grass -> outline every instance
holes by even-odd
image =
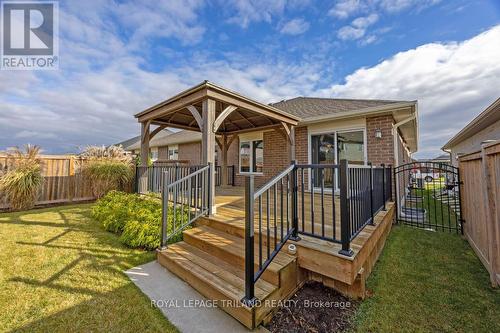
[[[355,319],[358,332],[391,332],[395,331],[406,332],[500,332],[500,290],[490,287],[488,274],[466,241],[458,235],[445,232],[432,232],[404,226],[396,226],[391,233],[379,261],[366,285],[374,294],[361,304]]]
[[[414,222],[408,222],[408,224],[432,229],[436,230],[452,232],[458,233],[461,230],[458,222],[458,216],[452,207],[453,207],[455,199],[444,195],[440,200],[434,198],[434,196],[438,195],[443,188],[445,183],[444,180],[428,183],[426,183],[423,189],[412,189],[411,194],[416,197],[421,197],[423,201],[410,204],[408,206],[426,210],[426,222],[417,221],[416,217],[410,218]]]
[[[150,301],[128,278],[122,271],[154,259],[154,253],[126,248],[119,241],[117,236],[104,230],[99,224],[90,217],[91,206],[83,204],[23,212],[0,214],[0,310],[0,331],[35,332],[177,332],[176,328],[165,319],[160,311],[150,305]]]

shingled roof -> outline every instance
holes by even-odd
[[[307,121],[307,118],[330,114],[342,113],[352,111],[373,107],[404,102],[406,101],[384,100],[346,99],[326,98],[306,97],[298,97],[291,99],[282,101],[275,103],[271,103],[270,105],[279,109],[297,116]]]

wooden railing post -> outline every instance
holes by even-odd
[[[386,175],[386,171],[385,164],[381,164],[382,169],[383,169],[382,176],[383,178],[382,187],[383,209],[385,212],[386,210]]]
[[[250,175],[245,178],[245,296],[241,301],[246,305],[250,307],[254,305],[256,300],[254,292],[254,176]]]
[[[211,216],[213,215],[213,202],[214,198],[213,197],[214,193],[212,191],[212,182],[216,180],[211,177],[215,175],[214,172],[213,168],[214,168],[213,164],[209,162],[208,165],[209,166],[208,170],[208,174],[207,189],[206,191],[208,195],[207,201],[208,205],[208,215]]]
[[[169,199],[168,190],[168,173],[167,171],[163,173],[162,178],[162,218],[161,235],[160,248],[161,250],[166,248],[167,246],[167,230],[168,224],[167,226],[168,220],[168,203]],[[175,216],[175,211],[174,214]]]
[[[349,201],[348,164],[346,159],[340,161],[340,197],[341,219],[341,238],[342,248],[339,253],[346,256],[351,256],[354,254],[350,247],[350,239],[351,233],[350,226]]]
[[[298,198],[298,186],[297,169],[295,166],[296,162],[295,160],[291,162],[294,167],[291,172],[292,194],[292,212],[291,210],[292,218],[292,233],[290,239],[294,241],[298,241],[301,239],[298,235]]]
[[[369,179],[370,187],[370,203],[371,225],[375,225],[374,217],[373,192],[373,167],[371,162],[368,163],[368,164],[370,168],[370,175]]]

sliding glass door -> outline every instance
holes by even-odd
[[[347,159],[349,164],[357,164],[361,165],[366,164],[365,143],[365,136],[363,130],[351,130],[349,131],[342,131],[320,134],[311,136],[311,160],[312,164],[327,165],[336,164],[342,159]],[[325,189],[329,189],[333,188],[338,189],[338,173],[326,168],[322,176],[319,170],[315,170],[312,174],[312,183],[315,188],[320,188],[323,181]]]
[[[311,150],[312,164],[318,164],[322,165],[335,164],[336,159],[335,156],[335,133],[328,134],[314,135],[311,138]],[[323,176],[324,179],[322,179],[319,169],[315,169],[312,174],[314,187],[320,187],[323,180],[325,188],[332,188],[334,177],[333,173],[331,169],[325,169]]]

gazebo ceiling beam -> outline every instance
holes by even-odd
[[[200,132],[200,131],[199,127],[194,127],[183,124],[181,124],[169,122],[157,120],[156,120],[151,123],[158,125],[164,125],[167,127],[169,127],[183,129],[192,131],[196,131]]]
[[[218,129],[224,121],[231,113],[237,109],[237,107],[233,105],[230,105],[224,109],[219,115],[215,121],[213,125],[213,132],[217,132]]]
[[[200,131],[203,131],[203,122],[202,117],[200,113],[197,108],[193,105],[188,105],[187,108],[191,113],[193,116],[200,129]]]
[[[231,135],[257,131],[256,130],[256,128],[246,128],[248,129],[244,129],[233,131],[222,133],[216,133],[223,135],[221,134]],[[273,124],[275,125],[270,125],[262,126],[258,127],[257,130],[264,130],[280,128],[283,125],[279,124]]]
[[[237,112],[238,115],[249,124],[254,128],[256,127],[256,125],[244,116],[241,112]]]
[[[149,134],[149,140],[151,141],[154,136],[167,127],[167,125],[159,125],[159,127],[158,127]]]
[[[298,125],[298,120],[288,117],[284,114],[272,111],[263,107],[258,106],[245,100],[239,99],[233,96],[221,93],[217,91],[208,89],[207,96],[231,105],[235,105],[240,108],[266,116],[277,120],[278,121],[283,121],[294,125]]]

